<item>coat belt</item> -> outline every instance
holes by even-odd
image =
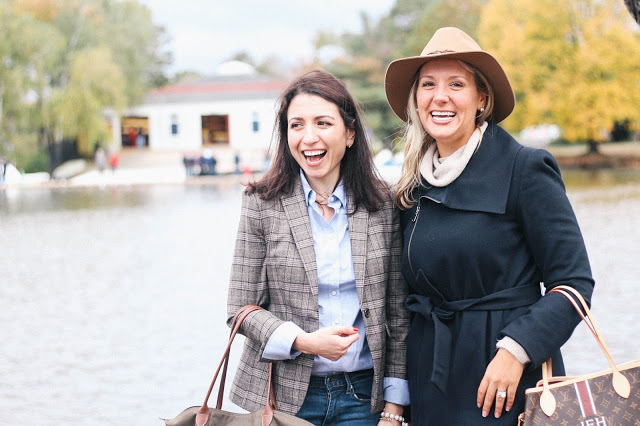
[[[425,318],[433,320],[434,328],[434,357],[431,381],[441,392],[446,393],[448,381],[450,365],[451,342],[452,338],[449,325],[444,322],[453,318],[456,312],[463,311],[479,311],[512,309],[533,304],[541,297],[540,287],[536,284],[509,288],[485,296],[481,298],[452,301],[443,301],[437,306],[432,302],[432,298],[424,295],[414,294],[407,297],[406,304],[408,309],[421,315]],[[419,271],[417,275],[421,275],[423,271]]]

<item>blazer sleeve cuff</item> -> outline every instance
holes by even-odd
[[[301,354],[301,351],[293,350],[292,345],[299,334],[304,333],[302,329],[292,322],[284,322],[273,332],[265,346],[262,357],[266,359],[277,361],[278,360],[287,360],[294,359]]]
[[[410,401],[409,394],[409,386],[407,380],[391,377],[385,377],[383,380],[383,394],[385,402],[389,402],[404,406],[409,405]]]

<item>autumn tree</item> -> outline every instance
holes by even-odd
[[[554,123],[562,128],[564,138],[570,141],[587,141],[594,150],[597,142],[606,140],[614,122],[628,119],[636,129],[640,122],[640,110],[637,106],[640,99],[640,65],[636,58],[640,57],[640,41],[637,31],[630,26],[630,20],[622,4],[613,0],[540,0],[534,3],[522,0],[490,0],[481,17],[478,35],[481,46],[494,54],[505,68],[516,91],[517,108],[503,125],[514,132],[533,124]]]

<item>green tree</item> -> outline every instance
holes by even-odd
[[[70,78],[69,85],[63,90],[58,92],[53,99],[53,113],[63,125],[65,135],[77,137],[79,150],[87,153],[92,151],[96,143],[103,141],[108,138],[109,134],[107,124],[102,115],[104,109],[107,105],[121,111],[125,103],[125,96],[123,91],[118,89],[124,86],[125,80],[119,67],[112,57],[111,49],[104,47],[86,49],[75,53],[71,61]]]
[[[389,148],[393,147],[394,135],[398,135],[399,121],[393,114],[387,104],[384,89],[384,74],[386,67],[393,56],[394,46],[387,38],[378,25],[373,25],[367,13],[361,13],[361,22],[363,29],[361,33],[344,33],[339,35],[330,33],[318,33],[315,39],[316,61],[308,66],[322,66],[343,80],[363,108],[366,118],[366,125],[374,131],[375,139],[380,140],[383,145]],[[330,46],[336,47],[338,52],[328,63],[322,63],[320,52]]]
[[[358,33],[346,33],[338,35],[330,33],[318,33],[315,40],[315,46],[317,53],[330,46],[339,47],[340,54],[336,55],[326,64],[317,56],[316,63],[323,66],[345,81],[354,95],[363,106],[368,125],[387,148],[400,149],[397,145],[401,136],[401,122],[390,109],[386,100],[384,85],[384,76],[388,64],[396,58],[419,55],[430,37],[437,28],[444,26],[457,26],[474,35],[479,19],[480,9],[487,0],[397,0],[391,10],[377,22],[373,22],[367,14],[361,14],[362,31]]]
[[[105,108],[120,110],[126,106],[140,101],[149,89],[165,84],[168,80],[165,71],[172,61],[172,55],[166,50],[167,38],[165,29],[152,23],[150,9],[132,0],[7,0],[0,3],[0,58],[5,66],[0,69],[0,137],[4,140],[23,140],[33,138],[42,152],[46,146],[65,137],[78,139],[80,152],[89,156],[95,142],[104,136],[105,125],[102,115]]]
[[[437,29],[447,26],[451,26],[459,28],[475,39],[480,17],[481,11],[487,0],[430,0],[420,9],[415,22],[412,27],[412,32],[401,51],[406,56],[419,55],[431,36]]]
[[[2,64],[0,68],[0,142],[0,152],[5,154],[14,148],[12,143],[15,133],[19,131],[24,119],[29,115],[29,103],[25,102],[25,98],[31,87],[30,83],[28,58],[30,54],[29,49],[29,29],[35,21],[29,17],[16,17],[10,4],[1,3],[0,8],[0,60]]]
[[[103,10],[99,26],[97,30],[99,43],[111,47],[114,61],[119,65],[126,82],[125,89],[128,104],[134,104],[140,102],[149,89],[163,86],[170,81],[166,73],[167,68],[173,61],[173,54],[165,49],[169,41],[168,35],[164,27],[153,24],[150,10],[145,6],[133,0],[120,1],[102,0]]]

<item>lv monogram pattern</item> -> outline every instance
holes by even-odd
[[[542,386],[527,391],[523,426],[640,426],[640,366],[636,366],[620,372],[628,378],[631,386],[631,393],[628,399],[619,396],[612,387],[611,374],[606,374],[582,380],[572,381],[561,386],[550,389],[556,401],[556,410],[550,418],[541,409],[539,403]]]

